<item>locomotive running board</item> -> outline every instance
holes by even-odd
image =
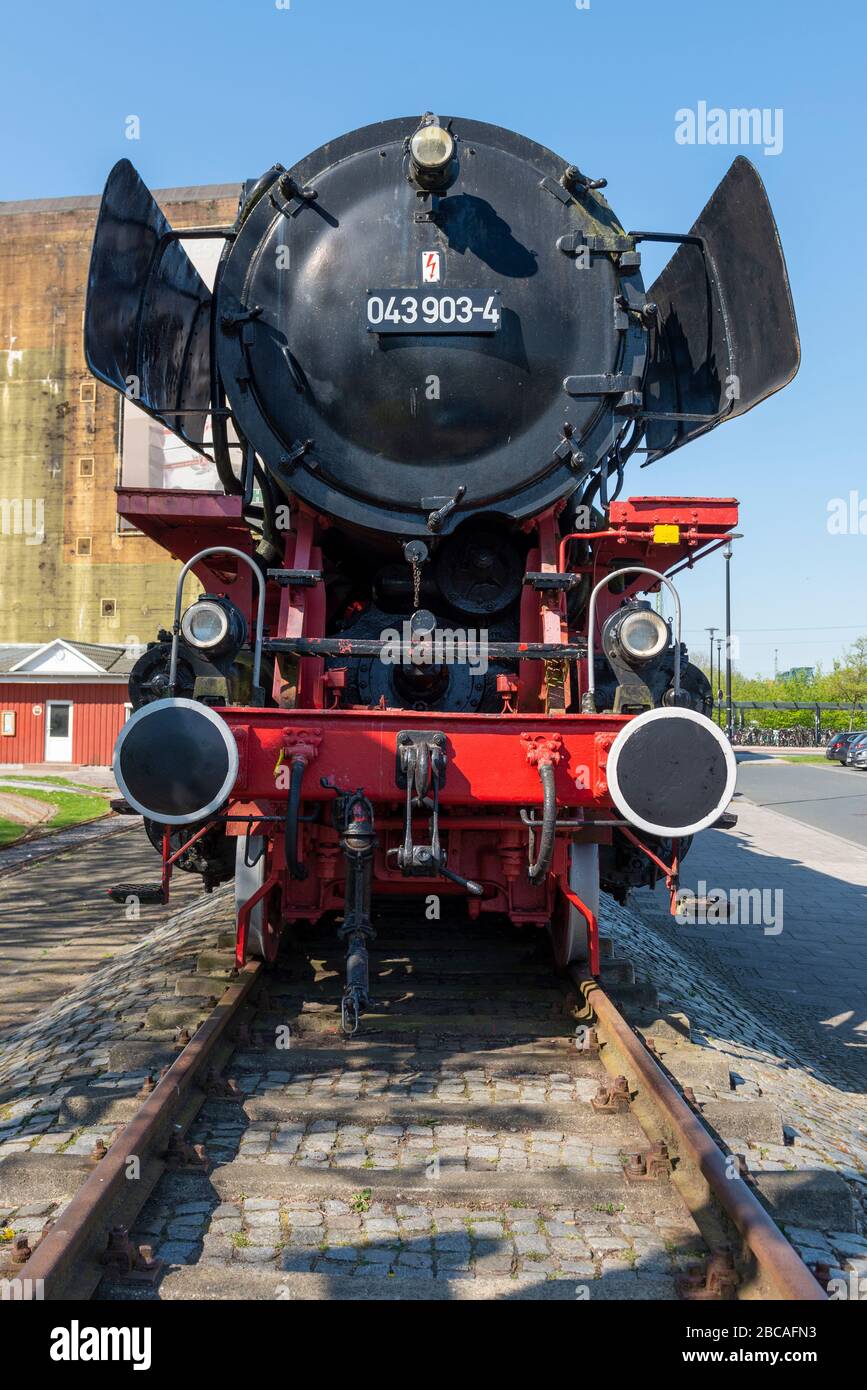
[[[661,457],[727,420],[745,413],[794,379],[800,364],[800,343],[787,271],[776,223],[761,178],[749,160],[738,156],[686,237],[641,231],[630,234],[637,240],[680,243],[676,252],[647,294],[657,307],[659,328],[656,349],[648,369],[643,402],[648,461]]]
[[[233,229],[217,227],[173,230],[131,163],[124,158],[115,165],[107,180],[100,205],[90,262],[84,329],[85,358],[92,374],[156,418],[198,453],[204,453],[203,429],[212,410],[211,295],[180,243],[181,239],[231,239]]]

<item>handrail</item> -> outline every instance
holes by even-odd
[[[596,602],[598,594],[616,578],[636,574],[647,574],[667,585],[672,594],[675,608],[675,645],[674,686],[675,702],[679,702],[680,690],[680,663],[682,640],[682,611],[678,591],[669,578],[659,572],[644,566],[630,566],[613,572],[599,581],[591,592],[588,611],[587,657],[588,663],[588,682],[587,693],[589,700],[595,704],[595,622]]]
[[[264,628],[265,596],[265,581],[260,569],[250,557],[237,548],[218,546],[205,549],[194,555],[183,567],[177,581],[169,678],[169,694],[173,697],[176,693],[181,610],[183,599],[183,590],[186,576],[194,566],[207,557],[217,554],[230,555],[245,562],[253,572],[258,584],[258,599],[252,675],[252,684],[254,691],[260,684],[261,663]]]

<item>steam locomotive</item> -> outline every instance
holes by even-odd
[[[736,782],[732,749],[711,718],[711,688],[683,645],[677,572],[729,543],[739,521],[734,499],[622,496],[626,464],[637,453],[649,464],[748,410],[793,379],[799,364],[798,336],[783,254],[763,186],[752,164],[738,157],[687,235],[624,230],[594,179],[533,141],[498,126],[430,114],[363,127],[243,186],[233,225],[172,229],[128,160],[111,170],[98,215],[88,286],[84,339],[89,370],[215,463],[223,493],[120,492],[125,514],[181,561],[173,627],[157,634],[130,676],[133,712],[116,745],[116,780],[163,858],[160,882],[114,889],[165,901],[175,867],[202,874],[206,887],[235,878],[238,966],[252,955],[272,962],[288,924],[334,922],[347,950],[342,1026],[351,1035],[370,1002],[368,955],[379,900],[461,898],[471,919],[490,913],[549,931],[557,965],[580,961],[599,972],[599,885],[618,896],[663,875],[675,899],[679,866],[693,836],[723,818]],[[203,236],[223,243],[213,288],[202,281],[183,245]],[[641,274],[641,243],[671,243],[675,254],[647,292]],[[192,571],[205,591],[185,608],[184,581]],[[665,590],[671,597],[672,621],[647,596]]]

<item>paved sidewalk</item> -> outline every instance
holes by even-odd
[[[665,887],[633,893],[632,905],[701,968],[707,964],[723,976],[735,995],[760,1010],[787,1039],[790,1060],[834,1084],[862,1089],[867,1081],[867,850],[738,797],[732,805],[740,820],[732,832],[710,831],[697,838],[684,864],[681,885],[699,894],[740,889],[765,891],[765,914],[758,924],[736,924],[732,921],[680,924],[668,914],[668,896]]]

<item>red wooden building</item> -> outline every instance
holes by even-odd
[[[111,766],[115,738],[129,714],[127,679],[138,653],[122,647],[80,643],[56,639],[45,644],[0,644],[0,765],[28,765],[50,763],[69,766]]]

